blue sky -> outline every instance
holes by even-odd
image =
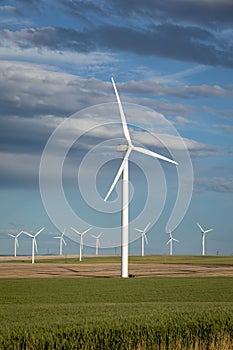
[[[23,229],[34,232],[45,226],[45,230],[38,238],[39,252],[44,253],[54,253],[58,251],[58,242],[52,238],[66,227],[69,243],[65,248],[67,253],[78,252],[78,238],[69,230],[72,225],[81,230],[93,226],[92,233],[97,235],[103,229],[106,233],[101,236],[100,244],[113,250],[119,245],[120,233],[120,202],[115,191],[109,203],[104,204],[103,199],[120,164],[121,155],[115,151],[115,145],[124,142],[111,77],[115,78],[130,129],[131,136],[135,143],[174,158],[178,156],[180,169],[132,155],[130,167],[130,177],[133,195],[130,207],[130,253],[140,253],[140,242],[134,228],[142,228],[152,221],[148,236],[149,244],[145,249],[146,254],[169,254],[166,232],[180,185],[181,191],[180,204],[187,204],[187,211],[182,208],[184,217],[177,211],[173,222],[174,236],[181,242],[174,245],[174,254],[201,254],[201,236],[196,223],[215,230],[207,235],[206,254],[233,255],[232,227],[233,171],[232,153],[233,117],[233,26],[233,5],[231,0],[125,1],[72,1],[68,0],[46,1],[21,0],[17,1],[0,1],[0,160],[1,164],[0,181],[0,254],[11,254],[13,244],[7,233],[16,233]],[[40,192],[39,178],[41,157],[47,142],[52,134],[53,144],[45,167],[42,172],[49,209],[44,207]],[[62,184],[65,198],[73,214],[69,217],[64,208],[56,186],[59,175],[56,167],[62,159],[61,153],[64,158]],[[189,206],[185,182],[191,176],[188,167],[188,155],[192,160],[193,178],[192,198]],[[19,254],[28,254],[28,238],[21,237]],[[88,233],[86,237],[86,252],[94,252],[94,241]],[[185,149],[181,151],[179,134],[183,139]],[[180,184],[177,170],[182,175]],[[149,195],[151,202],[145,203]],[[113,229],[111,236],[107,232]]]

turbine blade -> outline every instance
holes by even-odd
[[[66,247],[67,244],[63,237],[62,236],[62,241]]]
[[[166,243],[166,245],[170,243],[171,241],[171,239],[169,239]]]
[[[24,231],[20,231],[16,236],[18,238],[23,232]]]
[[[70,228],[81,236],[81,233],[77,230],[72,227]]]
[[[122,162],[120,167],[112,184],[105,198],[104,197],[104,201],[108,201],[107,200],[112,192],[122,173],[124,169],[125,164],[127,160],[127,158],[128,158],[131,151],[131,147],[130,149],[129,147]]]
[[[19,243],[17,237],[15,237],[16,241],[16,245],[18,249],[19,247]]]
[[[148,223],[144,230],[145,233],[148,229],[150,225],[150,223]]]
[[[213,229],[209,229],[204,232],[207,233],[213,231]]]
[[[82,235],[83,235],[88,232],[88,231],[92,229],[92,227],[89,228],[83,232],[82,231]]]
[[[201,231],[203,234],[204,232],[204,230],[198,222],[197,225]]]
[[[13,238],[14,238],[16,237],[12,234],[9,233],[7,234]]]
[[[135,230],[141,233],[143,233],[145,231],[140,229],[135,228]]]
[[[130,146],[132,144],[128,128],[126,120],[123,109],[119,95],[113,78],[111,78],[113,86],[117,100],[121,117],[121,118],[123,129],[124,134],[127,141]]]
[[[157,153],[151,151],[147,149],[140,147],[132,146],[132,148],[133,150],[153,157],[156,158],[172,163],[176,165],[177,165],[179,164],[175,161],[171,159]]]
[[[97,240],[98,239],[102,236],[103,232],[102,232],[97,236]]]
[[[28,236],[33,238],[34,236],[31,234],[25,231],[22,231],[22,233],[27,234],[25,235],[29,235]]]
[[[148,240],[146,234],[144,235],[146,244],[148,244]]]
[[[39,235],[45,228],[44,226],[43,228],[38,231],[35,235],[35,237]]]
[[[63,237],[65,233],[65,228],[61,236]]]
[[[179,240],[178,240],[174,238],[173,237],[173,241],[179,242]]]

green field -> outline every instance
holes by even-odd
[[[0,349],[105,349],[173,349],[232,349],[233,341],[233,278],[225,277],[191,278],[179,278],[146,278],[124,279],[101,278],[89,279],[0,279],[0,286]]]

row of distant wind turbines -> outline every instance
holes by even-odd
[[[135,229],[140,232],[141,232],[142,236],[142,240],[141,244],[142,250],[141,255],[144,256],[144,248],[145,244],[144,243],[148,244],[148,240],[146,234],[147,230],[149,229],[150,223],[143,229],[145,230]],[[197,224],[202,234],[202,254],[204,257],[205,253],[205,234],[209,232],[214,230],[212,229],[204,230],[202,226],[198,223]],[[172,232],[170,229],[169,234],[169,239],[166,243],[167,246],[169,243],[170,249],[170,255],[173,255],[173,241],[178,242],[179,242],[178,240],[173,237]]]
[[[19,243],[18,239],[21,234],[24,234],[32,238],[32,262],[34,265],[35,257],[35,250],[38,251],[36,237],[46,228],[44,227],[34,234],[34,235],[30,233],[23,230],[18,233],[17,235],[9,234],[13,239],[14,237],[14,256],[17,256],[17,248],[19,247]],[[79,232],[79,231],[73,228],[70,228],[74,231],[80,236],[80,242],[79,246],[80,246],[79,260],[82,261],[83,240],[83,238],[84,234],[88,232],[91,228],[92,227],[89,228],[83,232]],[[64,240],[65,231],[65,229],[60,236],[56,236],[52,238],[59,239],[59,254],[62,255],[62,248],[63,244],[67,246],[65,239]],[[100,246],[100,244],[99,240],[102,234],[102,232],[96,236],[92,234],[91,236],[96,239],[96,255],[98,255],[98,250]]]
[[[173,164],[178,165],[179,164],[175,161],[157,153],[151,151],[145,148],[135,146],[132,142],[120,98],[113,78],[111,78],[119,109],[124,136],[126,140],[126,144],[117,147],[117,151],[123,152],[124,156],[121,164],[113,182],[104,200],[106,202],[112,192],[121,176],[122,176],[122,194],[121,223],[121,278],[128,278],[128,244],[129,222],[129,200],[128,202],[129,194],[129,170],[128,163],[129,157],[132,151],[138,152],[138,153],[156,158]],[[170,231],[170,238],[169,242],[171,251],[172,251],[172,241],[174,241]],[[34,236],[31,235],[33,241],[38,233]],[[208,231],[204,231],[203,236]],[[33,252],[34,250],[34,244],[33,246]],[[80,241],[80,246],[82,245]],[[80,252],[82,250],[80,247]]]
[[[25,231],[20,231],[17,235],[9,234],[14,240],[14,256],[17,256],[17,249],[19,245],[18,239],[21,234],[25,234],[32,238],[32,262],[34,265],[35,257],[35,250],[38,251],[36,237],[45,229],[44,227],[33,235]],[[145,243],[148,244],[147,233],[150,226],[150,222],[143,230],[139,229],[135,229],[141,233],[141,256],[144,256],[145,248]],[[84,244],[83,241],[83,235],[90,231],[91,227],[84,231],[80,232],[72,227],[71,229],[75,232],[80,236],[80,241],[79,245],[80,247],[79,256],[79,260],[82,261],[82,253]],[[202,255],[205,256],[205,235],[209,232],[214,230],[212,229],[204,230],[202,226],[198,222],[197,225],[201,231],[202,235]],[[64,238],[65,229],[60,236],[55,236],[52,238],[59,239],[59,255],[62,255],[63,247],[63,243],[66,247],[67,244]],[[169,240],[165,243],[170,246],[170,255],[173,255],[173,241],[180,242],[174,238],[171,231],[169,233]],[[100,239],[102,232],[97,235],[90,234],[96,241],[95,252],[97,256],[100,246]]]

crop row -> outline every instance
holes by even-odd
[[[122,350],[135,349],[139,350],[148,349],[168,350],[183,349],[214,349],[216,350],[231,349],[233,344],[233,320],[229,315],[220,319],[214,318],[210,314],[203,318],[196,318],[188,320],[180,314],[179,316],[167,318],[166,322],[162,321],[153,322],[142,320],[126,321],[105,323],[104,321],[97,324],[67,325],[62,326],[58,325],[31,329],[26,329],[20,326],[18,329],[2,328],[0,335],[0,349],[14,350],[19,349],[31,350],[40,349],[59,349],[68,350],[79,349],[86,350],[92,349],[99,350],[106,349]]]

